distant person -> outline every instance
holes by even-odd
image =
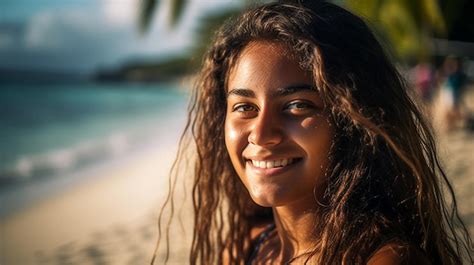
[[[321,1],[282,1],[253,8],[227,23],[221,28],[205,58],[199,80],[196,84],[186,132],[193,136],[195,146],[184,145],[180,148],[195,152],[192,196],[195,216],[189,264],[368,264],[372,265],[413,264],[461,264],[464,256],[472,265],[472,243],[465,227],[458,216],[453,192],[438,159],[433,137],[425,119],[407,94],[405,83],[363,20],[340,7]],[[168,229],[157,244],[174,235]],[[449,207],[445,202],[445,196],[454,203]],[[160,218],[161,225],[168,221]]]
[[[443,76],[444,74],[444,80],[441,85],[441,90],[443,101],[446,109],[445,113],[445,117],[444,121],[447,129],[450,130],[454,129],[460,121],[461,122],[464,118],[462,107],[462,98],[463,94],[466,84],[467,78],[463,70],[461,62],[459,58],[451,56],[447,56],[442,66]]]
[[[428,63],[424,62],[416,65],[412,70],[413,79],[417,94],[418,94],[424,103],[428,103],[432,100],[433,86],[433,71],[431,65]]]

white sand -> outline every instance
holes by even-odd
[[[122,232],[126,244],[130,244],[135,238],[125,235],[138,226],[142,226],[142,237],[147,239],[146,247],[141,246],[136,248],[142,259],[148,259],[153,251],[156,234],[154,228],[154,224],[160,204],[167,191],[167,174],[175,154],[175,150],[167,150],[148,151],[116,163],[112,166],[96,169],[93,173],[96,177],[90,178],[87,182],[63,192],[3,220],[1,224],[1,265],[54,264],[87,264],[85,260],[90,258],[92,264],[105,257],[112,247],[118,252],[112,264],[127,264],[132,258],[126,259],[121,253],[122,242],[106,242],[112,238],[116,241]],[[138,239],[138,244],[142,243],[144,239]]]

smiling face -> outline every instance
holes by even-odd
[[[255,202],[261,206],[274,207],[302,201],[314,202],[314,189],[316,189],[316,196],[320,196],[324,188],[324,176],[329,160],[329,151],[335,131],[329,122],[329,117],[316,90],[311,73],[302,70],[297,61],[289,53],[285,45],[266,41],[257,41],[247,45],[229,74],[227,86],[227,107],[225,125],[225,143],[233,166]]]

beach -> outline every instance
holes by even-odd
[[[472,238],[474,235],[474,129],[458,129],[450,132],[446,132],[441,119],[434,109],[434,126],[437,137],[438,149],[442,164],[446,170],[448,178],[452,185],[456,195],[459,213],[466,225]],[[470,115],[474,115],[474,85],[471,84],[468,88],[463,100],[464,107]],[[438,103],[433,106],[440,108]]]
[[[473,153],[474,147],[474,133],[472,132],[458,131],[444,137],[440,142],[440,150],[442,162],[445,166],[447,174],[455,192],[460,215],[465,223],[472,237],[474,234],[474,157]]]
[[[3,220],[1,225],[2,233],[2,264],[145,264],[153,251],[156,236],[155,227],[159,204],[166,194],[167,174],[175,152],[171,147],[166,150],[149,150],[119,163],[88,172],[97,177],[29,207]]]
[[[149,264],[154,249],[157,236],[157,216],[168,190],[168,172],[176,153],[177,143],[164,146],[154,146],[102,166],[86,170],[80,174],[88,175],[85,181],[32,204],[25,208],[3,218],[1,222],[1,240],[0,265],[56,264]],[[474,159],[472,153],[474,149],[474,133],[466,130],[458,130],[449,134],[439,133],[439,145],[440,155],[457,195],[459,211],[471,233],[474,234]],[[168,264],[187,264],[186,244],[189,240],[189,234],[192,217],[191,211],[184,211],[182,217],[187,223],[188,238],[184,239],[182,231],[172,229],[172,251],[182,253],[179,259]],[[469,101],[474,102],[471,92]]]
[[[31,86],[10,85],[4,88],[2,101],[7,103],[6,109],[12,117],[3,121],[1,152],[3,162],[0,173],[4,185],[0,198],[0,264],[24,265],[31,264],[147,264],[151,258],[156,240],[156,222],[159,209],[167,190],[169,169],[175,156],[180,134],[184,126],[186,96],[177,90],[173,84],[155,85],[123,85],[83,83],[45,85],[37,89]],[[24,102],[30,93],[48,94],[48,97],[39,97],[33,102]],[[19,106],[28,106],[28,115],[20,116]],[[60,108],[64,115],[56,110]]]

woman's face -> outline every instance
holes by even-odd
[[[266,41],[258,41],[249,43],[243,51],[230,72],[227,87],[227,107],[225,125],[225,143],[233,166],[255,202],[261,206],[274,207],[302,201],[314,202],[314,196],[320,196],[325,186],[324,176],[329,160],[328,155],[334,133],[323,104],[316,90],[311,73],[301,69],[297,60],[290,55],[285,45]]]

